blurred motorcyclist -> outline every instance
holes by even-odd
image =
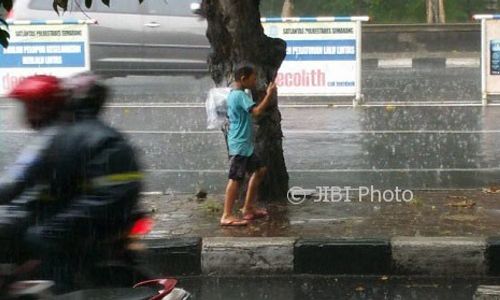
[[[22,241],[22,246],[12,246],[8,249],[14,252],[26,246],[42,261],[42,277],[56,281],[60,291],[75,289],[78,285],[79,276],[94,262],[109,254],[109,247],[101,245],[123,235],[131,226],[134,213],[138,208],[139,194],[143,177],[133,149],[121,134],[101,121],[98,116],[108,95],[108,89],[91,74],[82,74],[65,80],[53,76],[38,75],[25,78],[10,92],[9,97],[21,102],[24,108],[24,117],[30,127],[37,131],[30,143],[0,181],[0,222],[0,237]]]

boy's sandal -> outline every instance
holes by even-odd
[[[228,220],[221,220],[220,223],[221,226],[245,226],[248,224],[247,220],[230,219]]]
[[[247,213],[243,213],[243,219],[246,220],[253,220],[266,217],[268,216],[268,213],[266,209],[255,209],[251,212]]]

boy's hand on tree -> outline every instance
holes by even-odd
[[[267,88],[267,92],[266,90],[267,95],[272,95],[277,89],[276,83],[273,81],[271,82],[270,82]]]

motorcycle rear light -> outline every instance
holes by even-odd
[[[12,8],[7,14],[5,19],[7,20],[15,18],[14,17],[14,11]]]
[[[151,232],[154,223],[152,219],[147,217],[136,220],[129,233],[130,237],[131,236],[145,235]]]

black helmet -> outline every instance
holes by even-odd
[[[70,91],[71,96],[67,106],[68,110],[78,113],[97,115],[103,107],[108,95],[108,88],[100,81],[99,77],[87,72],[88,73],[81,73],[65,79],[64,83],[65,87]]]

